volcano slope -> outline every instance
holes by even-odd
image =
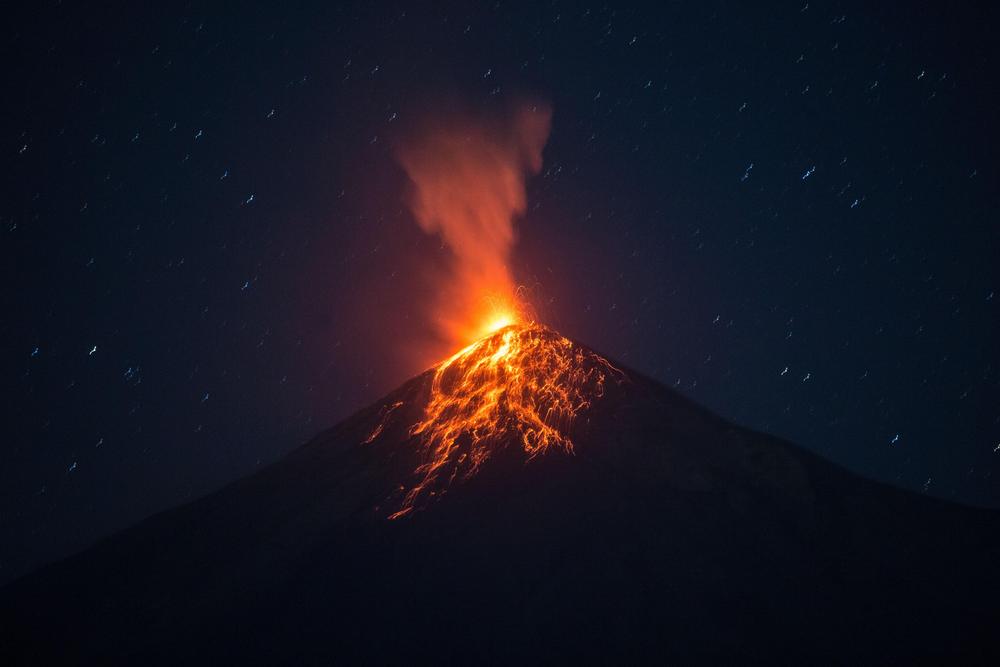
[[[538,327],[531,334],[569,356],[569,366],[545,365],[534,376],[514,367],[477,378],[497,385],[476,401],[432,408],[438,398],[456,395],[453,372],[468,380],[474,356],[457,356],[436,371],[432,369],[263,470],[193,503],[159,514],[72,557],[12,583],[0,593],[3,664],[94,663],[165,663],[508,662],[739,661],[904,662],[930,658],[997,663],[999,513],[946,503],[869,481],[785,442],[732,425],[638,373],[617,368],[584,348]],[[459,405],[480,415],[468,431],[437,428]],[[504,360],[504,330],[476,351],[481,359]],[[542,394],[570,382],[580,393]]]

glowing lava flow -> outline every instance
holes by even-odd
[[[423,497],[437,495],[456,479],[469,479],[502,447],[516,445],[521,447],[529,460],[551,449],[573,453],[573,444],[567,433],[573,419],[603,395],[608,378],[620,379],[624,375],[605,359],[576,345],[571,341],[540,325],[534,324],[511,324],[465,348],[436,367],[424,417],[410,429],[410,435],[419,436],[424,460],[414,472],[419,481],[406,492],[401,508],[388,518],[393,519],[409,514]]]

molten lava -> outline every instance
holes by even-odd
[[[411,427],[410,434],[418,437],[423,461],[414,472],[417,481],[405,491],[401,507],[388,518],[395,519],[410,513],[424,498],[443,493],[453,481],[471,478],[501,447],[520,446],[528,461],[550,450],[574,453],[569,429],[574,419],[604,393],[609,378],[619,382],[624,375],[605,359],[576,345],[571,341],[538,324],[511,324],[463,349],[436,367],[423,419]]]

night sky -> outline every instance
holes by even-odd
[[[700,2],[643,8],[557,3],[318,4],[310,9],[193,6],[151,9],[139,2],[108,10],[49,4],[5,21],[0,246],[5,273],[0,334],[6,435],[0,455],[0,583],[159,511],[204,494],[273,461],[434,362],[415,353],[433,287],[422,277],[445,259],[440,241],[421,232],[404,202],[405,178],[392,148],[416,117],[461,105],[483,115],[525,96],[548,103],[554,112],[542,172],[528,181],[528,213],[519,221],[513,268],[543,322],[741,424],[784,437],[871,478],[961,502],[1000,507],[1000,371],[997,354],[1000,229],[997,9],[942,3],[936,8],[801,0],[752,9],[735,2]]]

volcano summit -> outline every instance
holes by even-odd
[[[424,477],[407,492],[401,509],[389,516],[396,519],[409,513],[422,495],[437,495],[430,487],[439,486],[442,479],[449,484],[458,477],[464,480],[475,474],[498,450],[508,446],[520,447],[528,461],[552,449],[572,454],[574,446],[568,433],[574,419],[591,406],[591,401],[602,399],[607,381],[623,381],[624,375],[604,358],[537,324],[513,324],[465,348],[435,368],[423,417],[410,430],[410,435],[421,436],[423,459],[416,472]],[[391,412],[405,403],[399,400],[386,409],[386,417],[365,441],[374,442],[384,429]]]
[[[668,389],[542,326],[514,324],[480,340],[263,470],[202,499],[159,515],[8,586],[0,597],[4,665],[61,662],[226,663],[437,662],[737,660],[905,661],[932,656],[987,662],[1000,656],[996,638],[1000,521],[995,511],[963,507],[870,482],[788,443],[729,424]]]

